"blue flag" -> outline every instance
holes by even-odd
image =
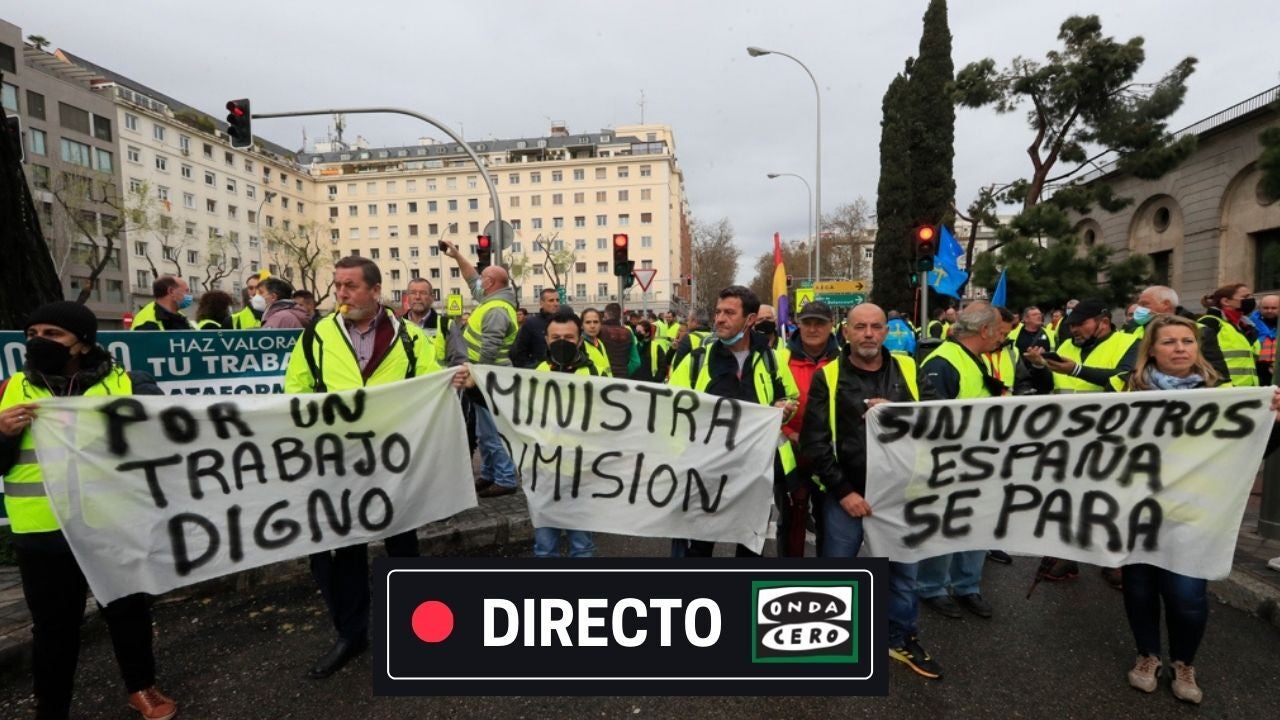
[[[1002,270],[991,299],[991,304],[995,307],[1002,308],[1007,306],[1007,279],[1006,274],[1007,270]]]
[[[941,240],[935,263],[935,270],[929,272],[927,280],[929,286],[938,294],[960,299],[960,292],[968,277],[968,273],[958,268],[958,260],[963,255],[964,251],[946,226],[940,226]]]

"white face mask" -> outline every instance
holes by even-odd
[[[255,295],[250,298],[250,304],[253,310],[260,312],[265,311],[267,304],[265,297],[261,295]]]

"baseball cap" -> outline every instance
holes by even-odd
[[[834,315],[833,311],[829,304],[823,301],[817,300],[807,303],[797,316],[797,320],[802,320],[812,318],[824,320],[829,322],[833,321]]]
[[[1069,325],[1076,325],[1092,318],[1096,318],[1104,315],[1109,317],[1111,313],[1110,307],[1100,299],[1086,299],[1080,301],[1070,312],[1066,319]]]

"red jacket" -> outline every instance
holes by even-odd
[[[798,333],[786,347],[789,354],[788,364],[799,392],[798,408],[796,413],[784,427],[784,433],[789,437],[799,434],[802,426],[809,390],[813,377],[829,362],[838,356],[839,349],[834,336],[830,338],[822,356],[816,360],[805,353]]]

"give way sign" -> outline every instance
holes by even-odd
[[[637,281],[643,291],[647,291],[656,275],[658,269],[650,268],[633,269],[633,274]]]

